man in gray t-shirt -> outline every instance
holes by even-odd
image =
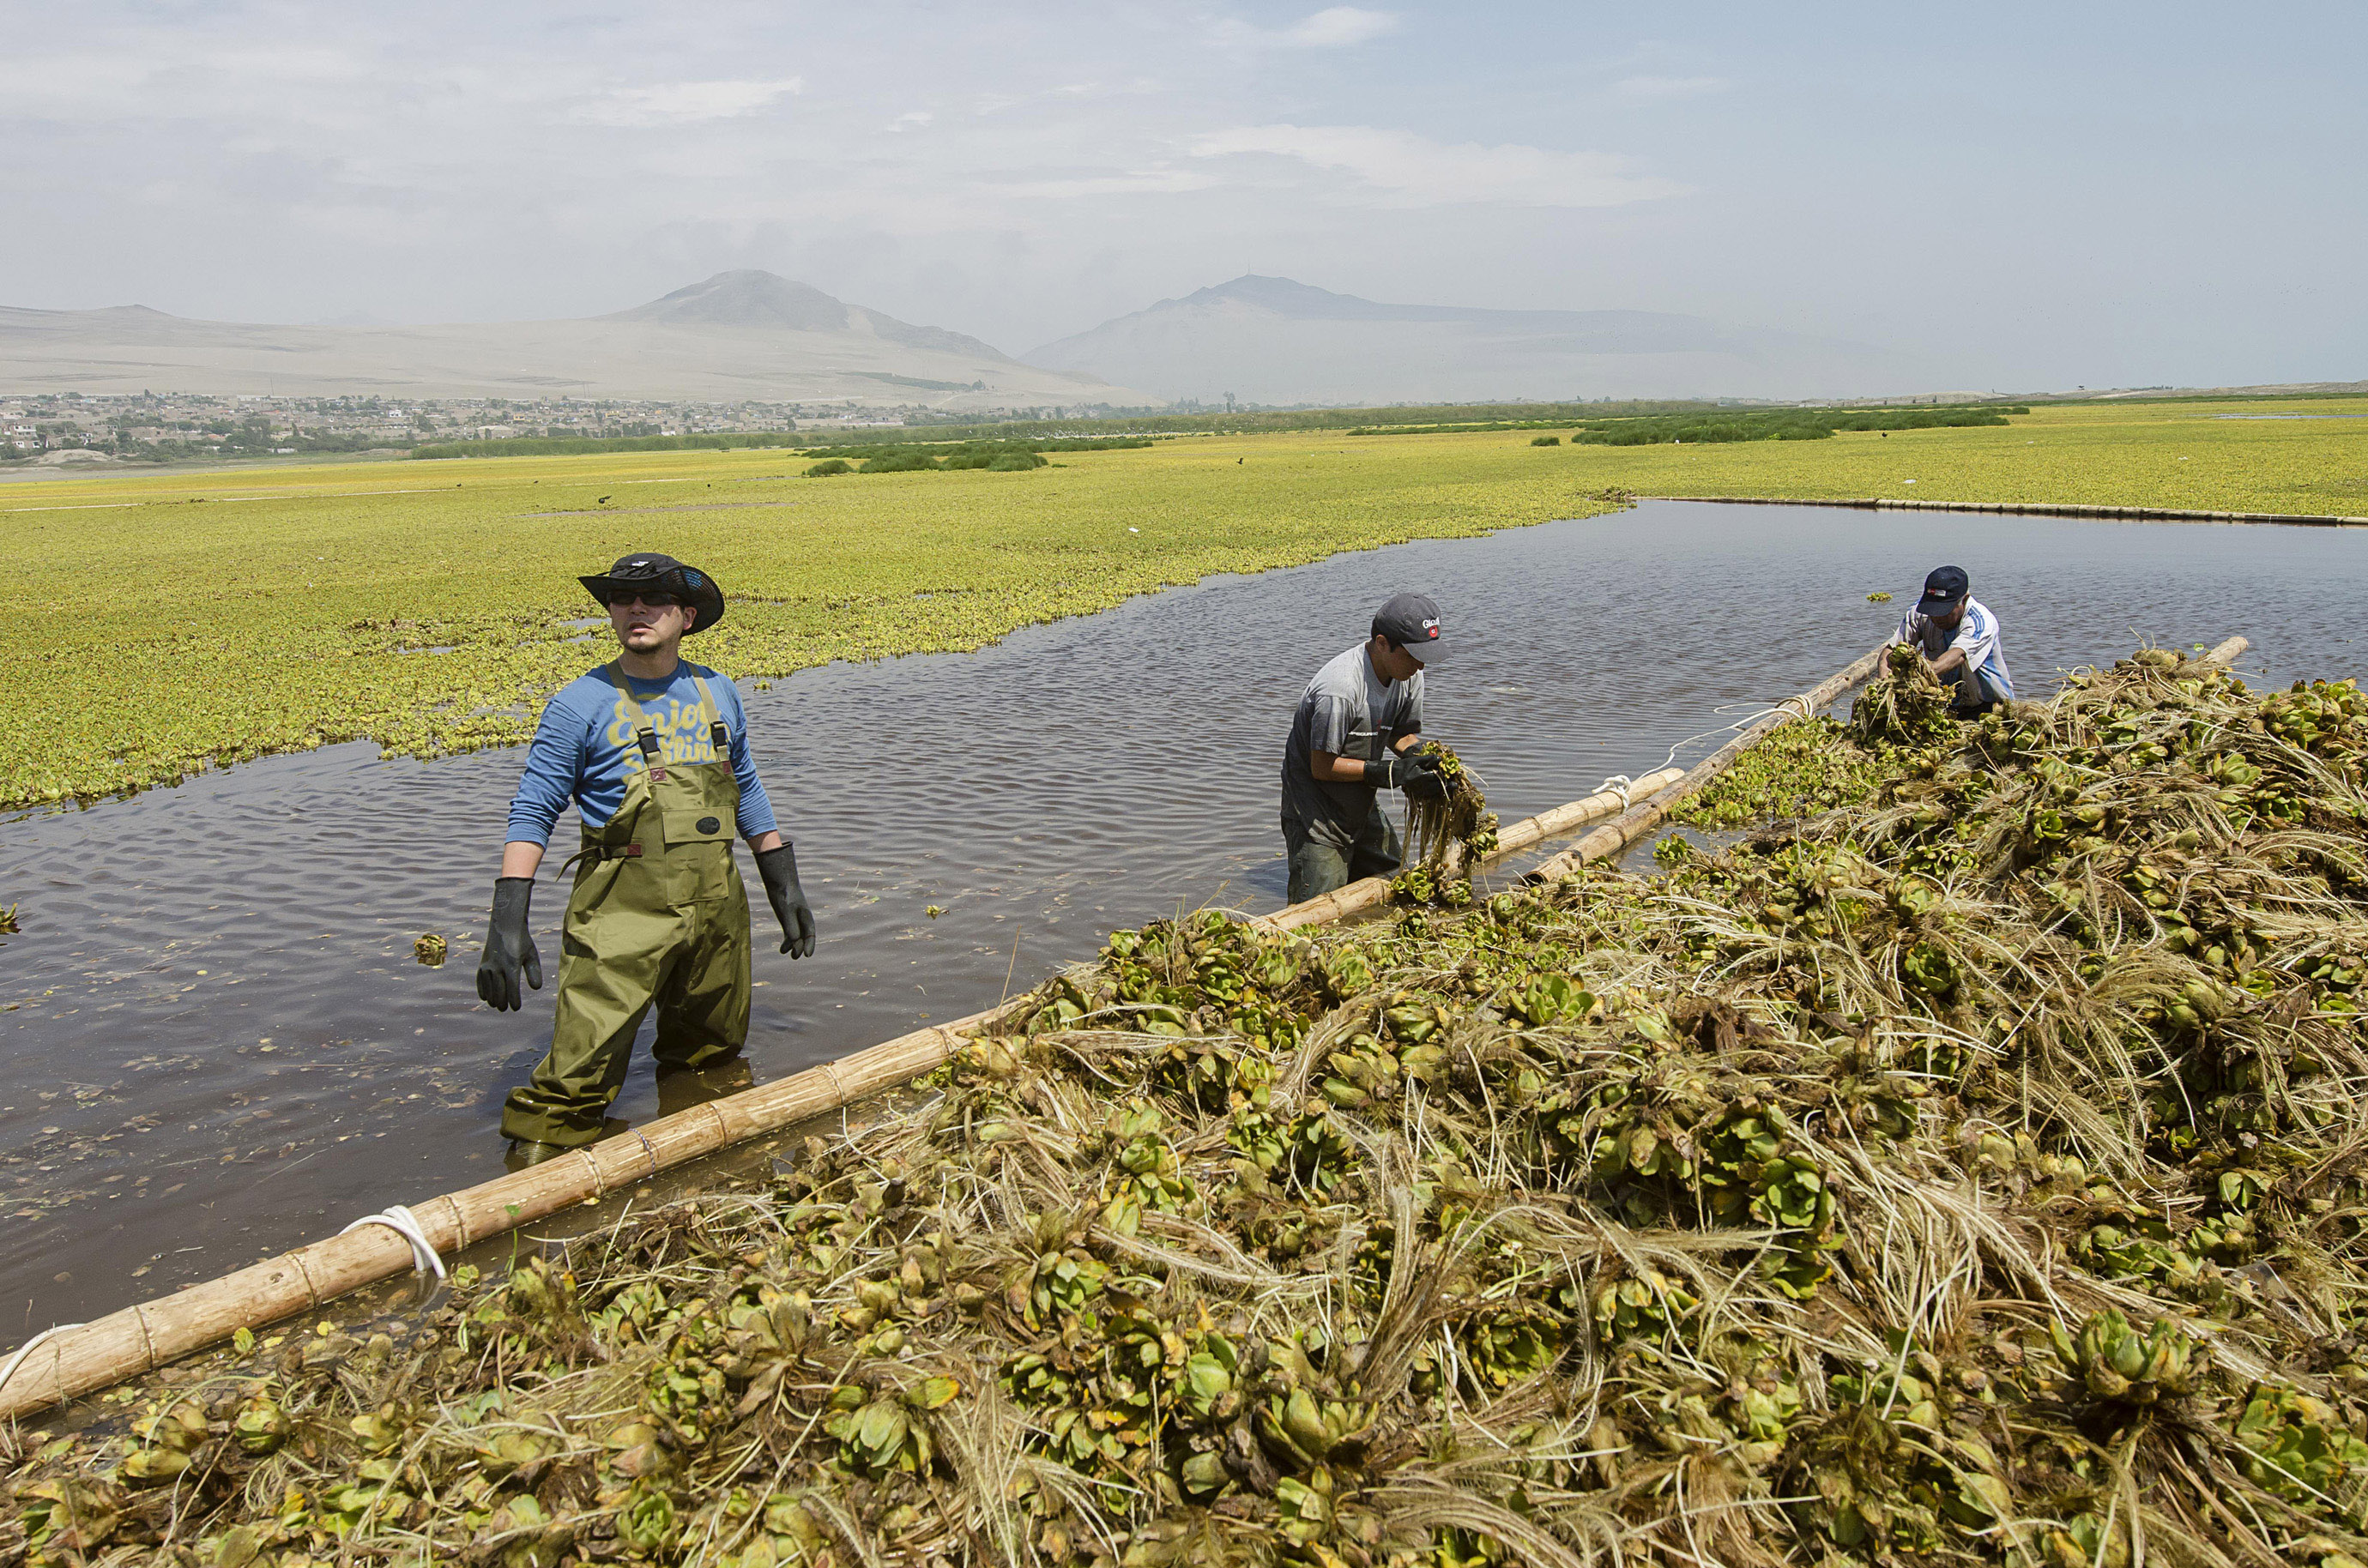
[[[1421,741],[1424,666],[1435,659],[1440,642],[1438,608],[1430,599],[1404,593],[1390,599],[1374,618],[1370,641],[1345,651],[1316,673],[1300,699],[1286,745],[1281,779],[1281,822],[1289,858],[1289,901],[1301,903],[1363,878],[1393,874],[1401,865],[1400,839],[1377,803],[1380,788],[1403,788],[1412,794],[1439,794],[1444,787],[1434,767],[1408,755]]]

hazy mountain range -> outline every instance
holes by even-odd
[[[816,402],[849,400],[859,404],[923,403],[951,409],[1087,404],[1138,405],[1157,400],[1085,374],[1024,365],[980,341],[939,327],[915,325],[760,270],[729,271],[632,309],[603,316],[556,321],[419,326],[272,325],[188,320],[138,305],[77,312],[0,308],[0,392],[136,392],[144,389],[218,394],[612,397],[666,400]]]
[[[1279,404],[1703,396],[1791,398],[1898,393],[1930,388],[1909,359],[1874,348],[1678,315],[1630,311],[1513,311],[1379,303],[1278,278],[1247,276],[1102,324],[1016,358],[957,331],[907,323],[765,271],[728,271],[635,308],[597,317],[538,322],[398,326],[338,323],[274,325],[189,320],[137,305],[80,312],[0,308],[0,392],[157,391],[293,395],[511,396],[921,404],[962,411],[1035,406],[1137,405],[1184,399]]]
[[[1247,275],[1042,347],[1022,358],[1053,369],[1093,373],[1168,399],[1220,400],[1227,394],[1260,403],[1443,403],[1528,398],[1730,396],[1794,398],[1896,393],[1919,390],[1929,381],[1907,358],[1868,347],[1761,329],[1731,327],[1691,316],[1630,311],[1513,311],[1379,303],[1282,278]]]

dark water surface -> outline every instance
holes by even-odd
[[[1435,596],[1458,643],[1429,681],[1429,731],[1467,755],[1508,822],[1660,765],[1669,746],[1810,685],[1881,639],[1900,608],[1865,601],[1878,588],[1909,598],[1931,564],[1959,562],[2004,624],[2008,654],[2025,696],[2051,687],[2059,669],[2124,653],[2141,635],[2172,644],[2250,636],[2246,670],[2277,681],[2356,669],[2350,595],[2368,562],[2368,538],[2341,531],[1648,503],[1634,512],[1462,540],[1419,542],[1142,598],[1101,616],[1027,630],[984,652],[814,670],[745,694],[762,769],[818,907],[820,953],[795,965],[760,939],[750,1059],[761,1081],[984,1006],[1095,949],[1107,930],[1211,902],[1257,911],[1282,903],[1276,775],[1287,721],[1308,676],[1362,635],[1374,605],[1403,587]],[[498,1103],[547,1043],[551,991],[507,1017],[477,1005],[472,977],[519,752],[385,762],[363,744],[264,761],[95,809],[0,823],[0,904],[21,900],[22,932],[0,948],[0,1344],[246,1264],[395,1201],[415,1201],[499,1173]],[[564,889],[547,870],[534,907],[538,939],[554,973]],[[643,1056],[615,1114],[640,1122],[663,1108]],[[433,930],[452,944],[444,968],[417,965],[412,940]]]

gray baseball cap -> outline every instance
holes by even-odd
[[[1372,633],[1384,637],[1426,665],[1437,660],[1443,641],[1439,608],[1433,600],[1420,594],[1405,593],[1393,596],[1373,617]]]

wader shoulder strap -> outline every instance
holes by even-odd
[[[618,689],[636,734],[636,742],[647,766],[655,766],[659,749],[653,724],[634,696],[619,663],[612,662],[603,667],[602,673]]]
[[[694,676],[694,681],[700,694],[703,709],[710,717],[711,740],[716,754],[716,760],[728,763],[730,737],[728,729],[722,720],[720,710],[703,676]]]

